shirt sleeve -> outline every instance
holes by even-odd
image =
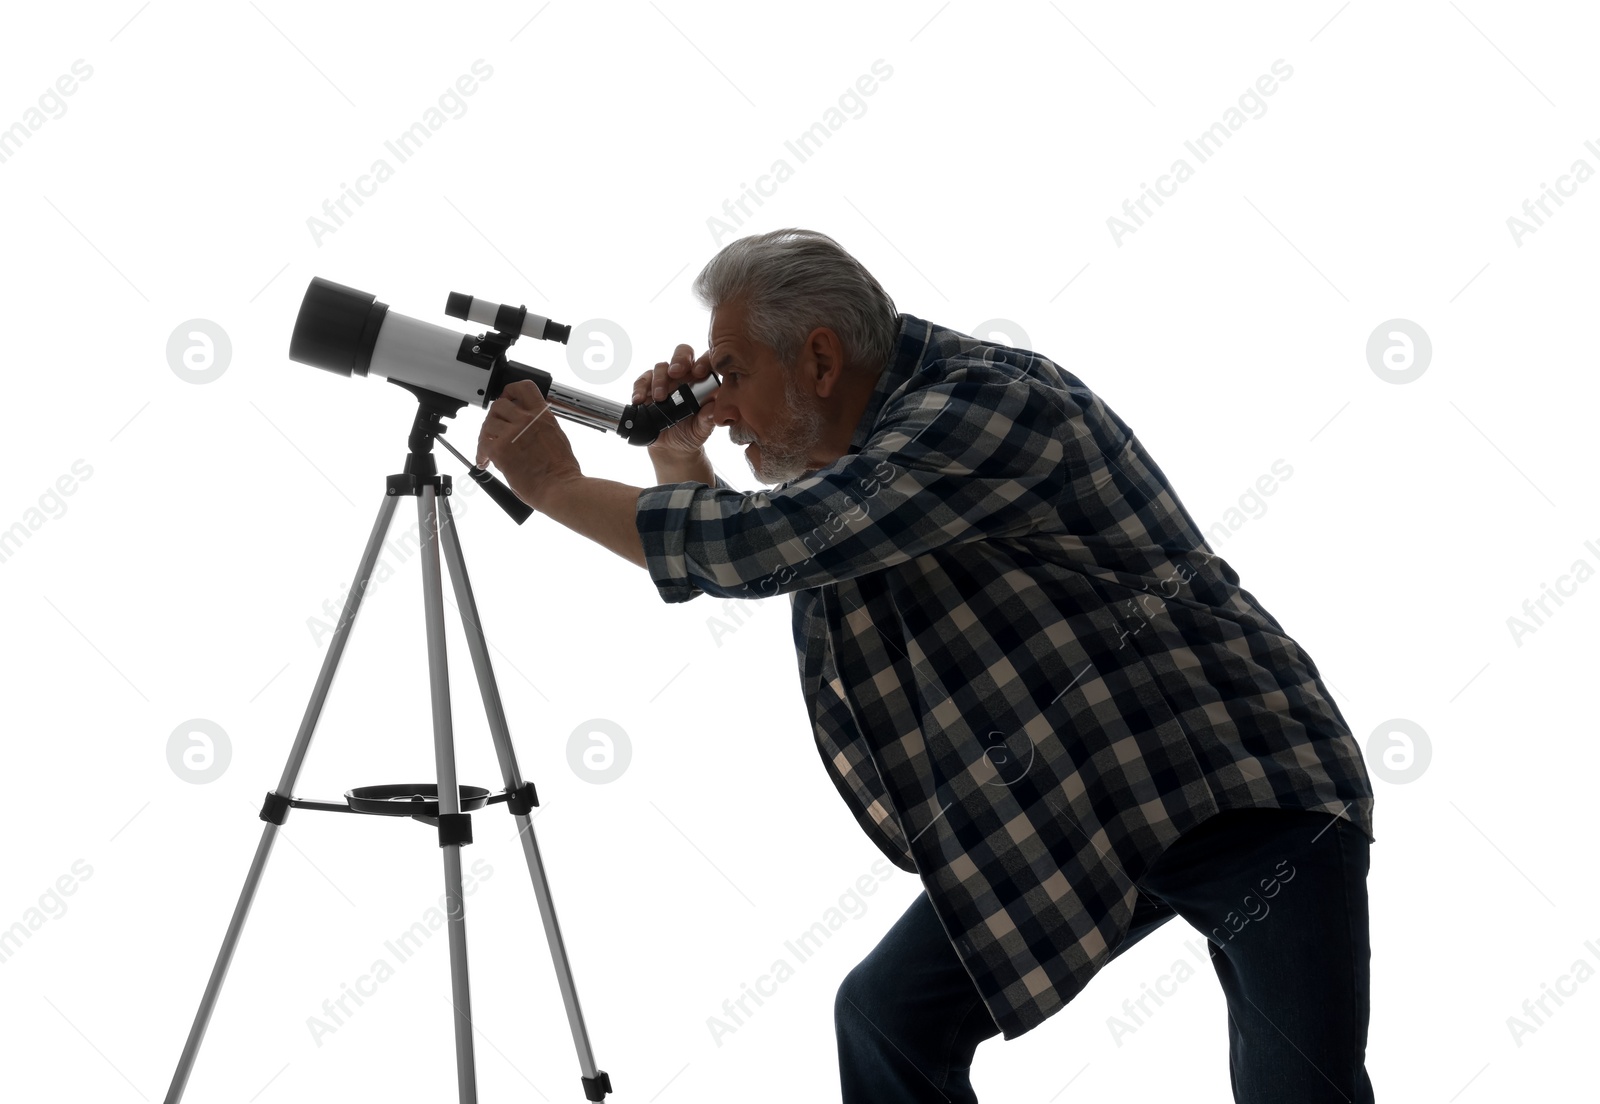
[[[638,497],[636,518],[651,578],[666,603],[686,601],[704,592],[726,598],[764,598],[887,568],[948,545],[1025,533],[1054,508],[1067,483],[1061,428],[1065,414],[1042,390],[1022,381],[945,363],[940,369],[925,368],[909,387],[889,396],[861,450],[776,489],[748,492],[690,481],[647,488]]]

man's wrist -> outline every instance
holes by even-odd
[[[570,472],[544,481],[536,488],[531,500],[526,503],[538,512],[553,515],[559,512],[557,504],[571,489],[586,478],[581,472]]]
[[[652,453],[651,458],[659,484],[694,481],[714,486],[715,476],[707,455],[703,449],[692,455],[681,454],[661,456]]]

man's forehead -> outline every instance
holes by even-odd
[[[714,310],[708,324],[708,347],[724,346],[732,350],[743,344],[744,336],[738,318],[734,312]]]

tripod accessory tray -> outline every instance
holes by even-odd
[[[408,817],[437,828],[440,847],[473,843],[470,811],[494,802],[505,802],[515,810],[525,798],[536,804],[531,783],[526,783],[519,791],[492,793],[484,787],[457,784],[460,812],[440,815],[437,783],[417,783],[354,787],[346,792],[344,803],[308,798],[285,798],[275,792],[268,792],[259,819],[282,825],[290,807],[349,813]]]
[[[438,788],[436,782],[355,787],[346,791],[344,803],[314,798],[292,798],[268,791],[258,818],[272,824],[283,825],[290,807],[325,811],[411,817],[428,822],[439,817]],[[539,803],[533,782],[523,782],[515,789],[493,793],[482,787],[458,784],[460,808],[463,814],[487,805],[504,802],[512,816],[528,815]]]
[[[438,787],[436,783],[413,784],[396,784],[356,787],[346,791],[345,797],[352,812],[378,815],[439,817]],[[458,788],[460,796],[460,810],[465,812],[481,808],[489,799],[490,791],[483,787],[460,784]]]

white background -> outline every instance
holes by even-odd
[[[625,329],[633,359],[594,392],[625,401],[631,380],[682,341],[703,349],[707,319],[688,286],[727,234],[707,222],[783,157],[794,171],[735,232],[804,226],[832,234],[879,276],[902,310],[969,332],[986,319],[1083,378],[1134,427],[1202,526],[1254,513],[1212,546],[1320,664],[1371,763],[1387,749],[1410,782],[1375,780],[1370,1071],[1380,1099],[1447,1102],[1590,1095],[1600,984],[1588,980],[1519,1039],[1507,1022],[1582,959],[1600,968],[1600,909],[1592,878],[1596,581],[1588,579],[1519,641],[1506,622],[1580,560],[1600,568],[1600,514],[1594,507],[1594,258],[1600,182],[1584,183],[1520,242],[1506,221],[1600,142],[1592,12],[1577,4],[1371,3],[1096,6],[1076,2],[752,5],[687,3],[415,5],[129,2],[8,7],[0,40],[0,127],[21,122],[78,58],[93,72],[0,166],[8,398],[0,527],[26,530],[0,565],[6,758],[0,926],[36,924],[0,964],[0,1076],[6,1098],[160,1100],[179,1054],[327,644],[311,623],[350,581],[413,415],[408,393],[288,361],[288,336],[308,280],[324,275],[438,325],[450,290]],[[622,1102],[837,1099],[831,1008],[836,986],[921,889],[898,870],[720,1046],[707,1025],[879,859],[821,770],[798,689],[786,602],[662,604],[645,573],[537,515],[519,528],[474,489],[455,503],[520,762],[544,800],[536,821],[594,1047]],[[417,824],[298,811],[283,828],[188,1089],[191,1101],[331,1100],[363,1090],[454,1099],[447,954],[442,931],[319,1042],[309,1027],[443,892],[433,832]],[[1224,1002],[1207,970],[1119,1042],[1106,1021],[1187,953],[1178,921],[1106,969],[1070,1006],[1024,1037],[979,1048],[972,1077],[983,1100],[1228,1099]],[[581,1100],[571,1039],[510,818],[491,807],[463,858],[491,869],[467,903],[482,1098]],[[369,592],[295,792],[337,798],[349,786],[433,778],[418,556]],[[447,606],[460,778],[493,787],[499,780],[452,600]],[[1368,335],[1392,318],[1426,330],[1433,359],[1414,383],[1390,383],[1367,362]],[[168,337],[193,318],[226,331],[232,358],[215,381],[197,385],[168,363]],[[384,149],[480,58],[494,70],[405,164]],[[1294,72],[1205,164],[1185,149],[1280,59]],[[568,424],[585,471],[642,486],[654,481],[642,451]],[[632,760],[606,785],[568,764],[596,717],[622,726]],[[880,58],[893,70],[803,164],[783,144],[820,121]],[[232,758],[209,784],[168,765],[197,718],[221,726]],[[1120,243],[1106,221],[1182,156],[1195,174]],[[395,174],[320,241],[307,223],[382,156]],[[523,341],[513,354],[579,386],[559,346]],[[736,487],[759,486],[722,436],[712,459]],[[1428,734],[1426,764],[1387,735],[1397,717]],[[1248,495],[1276,459],[1293,468],[1269,498]],[[467,409],[453,435],[474,442],[479,416]]]

